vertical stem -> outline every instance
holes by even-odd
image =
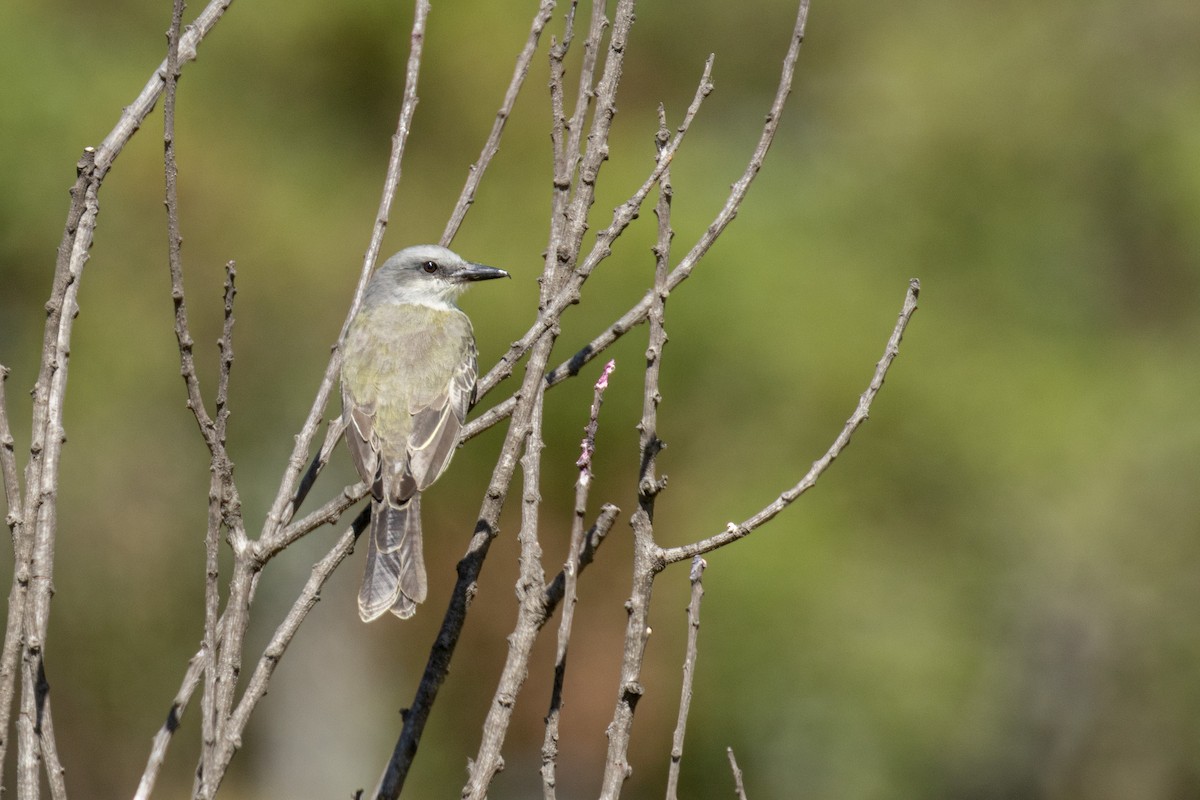
[[[608,731],[609,742],[601,794],[602,800],[615,800],[632,770],[627,755],[634,711],[643,691],[639,678],[650,631],[648,617],[654,577],[666,566],[653,534],[653,518],[655,498],[664,485],[656,476],[656,457],[663,445],[657,434],[657,408],[662,398],[659,388],[660,360],[667,339],[663,323],[671,237],[670,214],[672,192],[669,167],[664,166],[659,180],[660,192],[655,211],[659,224],[658,240],[653,250],[655,257],[654,297],[649,314],[650,327],[643,397],[643,415],[638,427],[640,434],[640,471],[638,489],[638,508],[631,518],[634,540],[634,572],[632,593],[627,605],[628,616],[617,703]],[[666,126],[664,110],[659,106],[660,126],[655,138],[660,160],[664,159],[670,136]]]
[[[0,657],[0,767],[6,763],[12,707],[16,692],[17,661],[22,642],[21,632],[29,577],[27,546],[28,538],[25,534],[21,512],[22,502],[19,478],[14,451],[14,442],[9,425],[6,402],[5,383],[10,370],[0,364],[0,473],[3,477],[6,500],[6,523],[11,531],[14,573],[9,595],[4,642]]]
[[[595,385],[593,399],[582,445],[582,452],[577,464],[579,475],[576,483],[575,502],[569,551],[563,570],[563,586],[562,611],[557,639],[554,679],[542,751],[543,800],[555,800],[557,747],[568,645],[572,630],[574,609],[576,605],[578,574],[582,567],[582,553],[586,535],[584,523],[592,477],[592,459],[595,449],[595,439],[598,428],[598,416],[610,375],[615,368],[615,360],[610,360],[603,369],[601,376]]]
[[[666,796],[667,800],[677,800],[677,792],[686,726],[693,694],[694,673],[698,654],[698,638],[700,605],[704,592],[702,584],[702,574],[707,565],[703,558],[697,557],[693,559],[689,577],[691,584],[691,597],[687,610],[688,626],[688,634],[681,690],[680,706],[673,738]]]
[[[73,208],[69,216],[50,301],[39,380],[35,386],[31,458],[26,473],[25,515],[22,524],[29,535],[24,554],[27,563],[17,566],[15,573],[26,572],[28,583],[22,626],[22,691],[18,739],[18,798],[37,798],[40,791],[39,767],[44,758],[48,775],[63,772],[52,745],[46,746],[51,729],[41,726],[50,702],[44,659],[53,585],[54,550],[56,537],[59,466],[62,446],[66,439],[63,420],[71,335],[79,309],[77,300],[79,284],[93,238],[98,212],[99,179],[93,166],[93,154],[87,151],[79,166],[81,173]]]
[[[479,750],[469,769],[469,779],[462,792],[463,800],[483,800],[491,782],[504,765],[501,752],[517,697],[528,674],[529,659],[539,631],[546,618],[545,581],[538,538],[538,512],[540,505],[540,478],[545,381],[539,381],[535,388],[529,430],[521,463],[523,476],[522,525],[518,533],[520,574],[517,582],[518,612],[517,622],[508,639],[508,654],[490,707],[484,722]]]
[[[626,606],[628,616],[617,701],[613,716],[607,730],[609,740],[600,796],[602,800],[614,800],[619,796],[622,785],[632,772],[627,756],[634,712],[644,690],[640,680],[640,669],[651,630],[648,623],[649,609],[654,579],[663,566],[652,536],[652,530],[644,516],[641,521],[632,522],[634,534],[633,584],[631,594]]]
[[[743,775],[742,771],[738,765],[732,747],[727,747],[727,755],[735,783],[735,791],[736,795],[739,800],[747,800],[743,782]]]

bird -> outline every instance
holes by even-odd
[[[464,418],[476,399],[477,353],[471,322],[454,300],[473,282],[511,276],[506,271],[469,261],[437,244],[406,247],[387,259],[369,280],[360,306],[348,327],[341,346],[342,419],[351,459],[371,494],[371,517],[365,571],[358,599],[359,616],[367,623],[390,611],[403,620],[411,617],[427,594],[420,513],[421,494],[444,473],[457,447]]]

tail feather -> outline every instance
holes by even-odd
[[[365,623],[374,620],[389,610],[403,620],[415,614],[416,604],[425,601],[427,586],[423,557],[419,494],[415,494],[405,503],[399,506],[391,506],[384,502],[373,502],[371,526],[365,572],[358,602],[360,616]]]

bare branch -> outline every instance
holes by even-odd
[[[621,511],[617,506],[604,503],[595,523],[586,531],[577,562],[577,576],[594,560],[596,551],[606,538]],[[564,568],[547,587],[545,603],[548,615],[552,615],[555,609],[565,596],[565,587],[566,573]]]
[[[26,472],[27,500],[19,525],[23,535],[18,542],[3,658],[0,662],[0,695],[5,699],[0,715],[0,762],[4,761],[11,709],[11,689],[16,653],[24,636],[26,664],[40,671],[44,683],[44,665],[40,659],[46,631],[53,560],[58,458],[64,436],[62,429],[62,405],[67,379],[67,363],[72,323],[78,312],[77,292],[96,227],[99,187],[123,148],[142,125],[164,89],[168,68],[164,59],[135,100],[126,107],[115,126],[98,148],[86,148],[77,166],[77,180],[71,191],[72,201],[58,253],[52,290],[50,295],[40,371],[34,390],[31,456]],[[198,48],[233,0],[214,0],[204,9],[182,37],[177,50],[182,61],[194,60]],[[36,796],[37,743],[33,737],[48,735],[31,724],[22,728],[18,794],[28,790],[30,797]],[[35,717],[33,689],[35,680],[24,681],[23,712],[30,721]],[[55,768],[49,766],[52,792],[57,792],[55,772],[61,772],[52,742],[43,742]],[[48,696],[36,701],[44,715],[49,713]]]
[[[572,180],[572,174],[577,165],[585,118],[592,101],[596,96],[594,77],[602,38],[608,23],[605,14],[606,2],[593,2],[589,29],[584,44],[584,50],[578,83],[574,112],[567,126],[569,135],[565,151],[574,158],[575,162],[568,165],[568,181]],[[563,45],[569,45],[569,40],[565,39]]]
[[[217,629],[220,602],[218,562],[221,526],[225,522],[235,553],[235,575],[246,573],[243,564],[248,545],[240,517],[240,499],[232,476],[233,466],[225,447],[228,381],[232,362],[232,305],[235,292],[233,266],[227,266],[225,297],[225,320],[219,346],[221,358],[217,391],[218,422],[208,415],[196,372],[185,298],[178,203],[178,172],[174,138],[177,90],[180,73],[180,39],[184,0],[174,0],[166,64],[164,110],[164,166],[168,238],[168,260],[175,311],[175,330],[188,402],[210,454],[210,478],[208,520],[205,541],[205,662],[201,754],[193,791],[197,797],[212,797],[222,778],[214,764],[218,743],[225,734],[225,723],[233,702],[241,660],[242,628],[220,638]],[[232,590],[231,603],[238,611],[225,617],[227,626],[244,620],[248,614],[245,603],[235,604]],[[227,646],[218,651],[218,638]]]
[[[569,217],[568,209],[580,159],[580,143],[586,115],[594,95],[594,77],[601,40],[608,23],[605,17],[606,3],[593,1],[589,29],[585,41],[574,110],[569,121],[566,116],[564,93],[564,60],[573,41],[576,3],[572,3],[565,21],[563,41],[550,49],[550,88],[553,119],[551,137],[554,160],[553,192],[551,202],[550,233],[546,256],[556,273],[564,273],[572,260],[571,249],[565,245]]]
[[[303,589],[283,621],[275,631],[249,679],[241,699],[228,720],[227,727],[218,743],[214,759],[217,778],[223,777],[236,750],[240,747],[245,726],[259,701],[266,695],[269,683],[277,666],[305,618],[318,601],[321,589],[337,566],[353,551],[355,541],[369,523],[370,509],[366,507],[336,542],[331,550],[315,564]]]
[[[555,679],[543,750],[543,794],[555,798],[559,718],[578,577],[615,521],[616,507],[605,506],[590,531],[584,531],[597,414],[611,363],[598,382],[577,485],[570,549],[561,574],[546,583],[538,527],[544,391],[573,375],[635,325],[649,321],[639,452],[638,510],[633,516],[634,566],[624,651],[601,796],[616,799],[629,773],[629,739],[649,632],[649,608],[655,576],[670,563],[694,556],[687,656],[667,796],[675,798],[694,673],[703,562],[699,555],[739,539],[778,514],[816,481],[866,418],[916,306],[919,284],[914,280],[887,349],[858,407],[828,452],[797,485],[741,525],[684,547],[663,549],[653,539],[654,500],[666,483],[657,473],[659,388],[666,298],[688,276],[736,214],[775,136],[804,33],[809,0],[802,0],[774,102],[749,163],[710,226],[671,270],[670,165],[702,101],[712,91],[710,56],[692,102],[673,136],[661,108],[654,169],[584,250],[597,179],[608,154],[609,139],[634,11],[635,0],[617,0],[604,65],[596,78],[607,22],[604,3],[594,1],[573,112],[567,117],[563,64],[572,42],[576,0],[570,0],[564,39],[550,49],[554,163],[551,224],[537,320],[478,384],[481,397],[527,358],[521,386],[507,399],[463,429],[463,442],[507,416],[510,421],[442,626],[375,797],[398,796],[456,646],[518,465],[523,471],[519,616],[463,797],[483,798],[503,765],[502,748],[536,637],[559,603],[565,601],[558,636]],[[168,234],[177,337],[188,402],[211,454],[203,640],[154,744],[136,797],[148,799],[186,704],[204,680],[203,741],[194,794],[207,800],[215,795],[279,663],[331,573],[347,557],[369,518],[365,508],[318,563],[248,676],[241,673],[253,596],[264,565],[313,529],[337,521],[368,492],[362,483],[347,486],[301,519],[296,516],[344,431],[335,414],[318,453],[310,454],[337,384],[341,339],[359,306],[378,257],[401,175],[401,162],[415,110],[429,0],[416,0],[404,94],[379,208],[350,309],[257,540],[248,538],[226,448],[235,272],[229,263],[214,417],[207,414],[195,368],[183,289],[174,140],[175,97],[181,64],[195,57],[195,46],[233,0],[212,1],[194,26],[182,31],[183,0],[175,0],[167,58],[98,153],[85,154],[56,270],[35,405],[30,461],[22,499],[5,412],[0,365],[0,472],[5,480],[15,557],[7,636],[0,662],[0,764],[4,758],[19,655],[23,687],[17,772],[21,796],[36,797],[44,780],[55,798],[66,797],[54,739],[43,656],[50,601],[66,368],[78,287],[94,231],[100,183],[116,156],[164,92]],[[655,185],[659,187],[654,283],[644,298],[567,362],[547,371],[562,316],[635,218]],[[557,0],[540,0],[496,118],[443,232],[443,243],[453,240],[474,200],[484,172],[492,161]],[[226,606],[221,614],[218,562],[221,526],[227,529],[233,554]],[[740,797],[745,798],[741,773],[728,750]]]
[[[299,539],[320,527],[337,522],[345,511],[366,497],[370,493],[368,488],[363,482],[343,488],[341,493],[301,519],[290,523],[273,543],[273,548],[260,550],[260,558],[269,559]]]
[[[65,771],[58,753],[51,709],[47,701],[43,706],[43,711],[39,726],[41,732],[42,748],[50,795],[53,800],[66,800]],[[43,673],[39,682],[38,690],[48,697],[49,686]]]
[[[790,92],[808,13],[809,0],[801,0],[796,23],[782,69],[775,97],[767,116],[759,141],[742,176],[733,185],[724,205],[706,231],[668,276],[667,287],[670,292],[686,279],[720,234],[734,218],[754,179],[760,170],[777,131],[784,104]],[[625,333],[646,320],[652,299],[652,292],[648,291],[638,303],[566,362],[551,370],[546,378],[551,386],[577,374],[582,366],[602,353]],[[537,324],[524,337],[515,343],[496,366],[481,380],[479,389],[481,397],[511,373],[512,366],[527,350]],[[512,412],[514,400],[509,398],[495,406],[465,427],[463,433],[464,441],[487,429]],[[569,302],[578,298],[572,295],[564,299]],[[658,177],[653,173],[650,187]],[[614,214],[614,225],[619,221]],[[681,124],[679,136],[684,132]]]
[[[201,682],[205,669],[205,648],[203,641],[200,648],[190,659],[181,684],[168,710],[166,718],[152,741],[152,746],[135,800],[147,800],[156,782],[158,773],[165,759],[166,751],[175,732],[178,728],[190,699]],[[225,615],[222,615],[216,627],[218,638],[216,645],[218,650],[222,647]],[[261,571],[254,574],[251,587],[252,597]]]
[[[213,777],[212,757],[222,723],[218,716],[217,690],[218,672],[217,632],[216,627],[219,611],[219,580],[218,563],[223,499],[226,489],[236,491],[232,485],[226,487],[220,464],[226,460],[223,432],[210,417],[205,406],[195,368],[193,348],[185,300],[178,205],[178,172],[175,148],[175,119],[178,82],[180,74],[179,51],[184,0],[174,0],[168,42],[165,77],[164,120],[164,166],[168,243],[168,262],[175,313],[174,328],[180,354],[181,370],[187,393],[187,405],[195,418],[211,457],[208,516],[205,540],[205,627],[204,632],[205,668],[205,690],[203,695],[201,764],[196,773],[196,792],[203,795],[206,782]],[[222,367],[222,385],[228,379]]]
[[[236,552],[244,552],[247,543],[238,495],[233,478],[233,465],[225,448],[228,416],[228,388],[233,361],[232,338],[236,270],[232,261],[226,265],[223,332],[219,342],[220,362],[216,400],[216,416],[213,433],[217,446],[212,453],[208,518],[205,543],[206,559],[204,646],[205,654],[205,689],[202,701],[202,743],[199,779],[213,782],[213,793],[222,778],[214,766],[218,738],[223,734],[233,689],[238,679],[233,670],[240,665],[240,655],[231,660],[220,659],[219,643],[224,641],[220,629],[219,556],[221,524],[225,524]],[[221,663],[226,664],[226,674],[218,672]],[[167,100],[173,100],[174,92],[170,87]]]
[[[518,613],[513,632],[508,637],[509,649],[484,725],[477,756],[469,762],[469,779],[462,792],[463,799],[483,800],[494,777],[504,766],[500,754],[517,697],[528,673],[529,660],[537,634],[546,618],[544,599],[546,583],[541,558],[542,552],[538,536],[538,512],[540,504],[541,451],[544,447],[542,436],[544,401],[544,382],[540,381],[534,387],[535,395],[521,465],[523,480],[521,527],[517,536],[520,547],[519,563],[520,571],[517,583]]]
[[[588,256],[568,277],[547,308],[545,315],[540,316],[522,338],[513,344],[500,360],[479,382],[479,397],[483,396],[511,373],[514,366],[546,328],[559,319],[566,308],[578,301],[580,287],[593,270],[611,251],[611,246],[637,216],[645,199],[657,184],[662,174],[679,148],[701,103],[713,88],[709,79],[712,63],[711,57],[706,63],[705,70],[695,96],[676,135],[665,148],[644,182],[629,199],[615,209],[610,224],[600,232]],[[510,414],[515,401],[511,397],[464,427],[462,440],[466,441]],[[560,381],[552,381],[551,386]]]
[[[594,387],[593,399],[589,413],[589,419],[581,445],[581,455],[576,464],[579,469],[579,476],[576,483],[575,504],[568,555],[562,571],[564,604],[557,637],[554,679],[542,751],[542,763],[543,793],[545,800],[555,800],[557,746],[559,735],[559,723],[566,666],[567,650],[572,630],[574,609],[577,601],[577,583],[586,537],[583,523],[593,474],[592,467],[600,408],[610,375],[615,368],[615,361],[609,360]],[[552,614],[552,608],[546,603],[546,615]]]
[[[662,566],[648,525],[636,524],[632,522],[634,535],[633,574],[632,588],[626,606],[628,616],[616,703],[612,720],[606,730],[609,741],[600,796],[603,800],[614,800],[619,796],[622,785],[632,771],[627,759],[632,718],[637,704],[644,692],[644,688],[639,679],[640,668],[651,631],[648,621],[654,578]]]
[[[657,408],[662,398],[659,383],[661,360],[667,338],[664,326],[666,293],[665,286],[673,234],[670,223],[672,191],[667,150],[670,138],[664,108],[659,106],[659,129],[655,138],[657,156],[662,168],[655,212],[658,219],[658,236],[653,252],[655,257],[654,288],[643,390],[643,413],[638,428],[640,434],[639,455],[638,506],[631,518],[634,540],[634,570],[632,591],[626,606],[629,614],[624,643],[620,683],[616,705],[607,732],[609,744],[602,784],[602,797],[615,799],[631,770],[627,757],[634,712],[641,695],[640,672],[649,635],[648,615],[654,578],[662,567],[653,533],[654,502],[663,485],[656,476],[656,457],[663,445],[657,434]]]
[[[95,152],[95,177],[101,182],[115,160],[128,142],[144,123],[163,91],[168,70],[168,60],[164,59],[135,100],[125,108],[117,124]],[[178,61],[180,65],[195,60],[199,44],[211,31],[234,0],[212,0],[184,31],[178,46]]]
[[[634,20],[635,0],[618,0],[608,44],[608,52],[595,93],[595,105],[587,138],[587,145],[582,152],[572,198],[566,213],[566,222],[563,239],[558,242],[558,267],[553,277],[556,287],[565,276],[567,268],[574,267],[587,226],[588,214],[595,198],[595,187],[601,167],[608,157],[608,140],[612,122],[616,112],[616,94],[622,76],[627,42]],[[577,103],[572,142],[577,140],[584,113]],[[581,75],[580,98],[585,96],[584,82],[589,76]],[[569,256],[567,261],[561,260],[563,255]],[[568,151],[573,156],[575,151]]]
[[[134,796],[134,800],[149,800],[154,788],[158,775],[165,760],[168,747],[172,738],[182,721],[182,717],[190,698],[205,672],[205,663],[208,649],[207,644],[189,660],[182,686],[172,702],[163,725],[154,736],[148,761]]]
[[[510,83],[488,138],[485,143],[478,160],[470,167],[467,180],[448,222],[440,241],[443,246],[448,246],[456,235],[472,203],[483,176],[492,159],[498,151],[501,137],[518,95],[527,75],[542,32],[552,16],[557,0],[541,0],[537,13],[533,19],[527,41],[518,57]]]
[[[291,519],[296,511],[303,503],[320,474],[329,461],[344,431],[344,424],[340,416],[335,416],[329,423],[326,430],[326,436],[321,448],[313,458],[299,484],[286,510],[286,518]],[[254,545],[262,558],[273,557],[264,555],[273,549],[277,551],[288,545],[277,540],[281,537],[272,537],[269,543],[259,539]],[[292,523],[286,527],[290,532],[296,525]],[[281,538],[287,538],[286,532]]]
[[[178,214],[177,168],[174,137],[176,96],[179,74],[178,54],[179,38],[183,0],[174,0],[174,8],[169,40],[164,108],[164,165],[168,238],[168,260],[174,309],[174,326],[180,354],[181,372],[187,392],[187,405],[195,418],[207,446],[214,457],[221,447],[216,432],[216,427],[205,406],[195,369],[193,350],[194,344],[189,328],[183,281],[181,246],[182,242]]]
[[[695,543],[661,550],[660,557],[668,564],[701,555],[744,537],[773,518],[815,484],[819,478],[849,443],[854,432],[868,417],[871,404],[881,388],[889,368],[899,352],[899,347],[904,331],[916,310],[920,284],[917,279],[911,279],[901,312],[869,385],[860,398],[856,408],[831,446],[796,485],[784,492],[774,501],[740,524],[730,522],[724,531]]]
[[[57,526],[58,477],[62,446],[66,439],[63,417],[73,321],[78,313],[78,289],[96,223],[100,180],[94,171],[94,153],[88,149],[79,163],[80,173],[60,250],[48,310],[39,378],[34,388],[31,457],[27,467],[23,526],[28,538],[14,571],[14,594],[23,614],[19,630],[8,629],[5,637],[21,637],[22,651],[21,709],[18,724],[18,794],[22,797],[38,797],[39,781],[38,770],[44,758],[48,775],[62,769],[53,759],[57,748],[47,739],[53,730],[40,724],[49,711],[49,686],[45,677],[44,649],[49,623]]]
[[[629,222],[607,232],[607,243],[594,247],[588,261],[576,267],[589,212],[595,196],[595,185],[601,166],[608,156],[608,133],[616,111],[615,98],[622,71],[628,35],[634,20],[634,0],[618,0],[608,52],[599,86],[587,146],[581,158],[578,177],[562,228],[553,224],[542,282],[539,321],[544,324],[534,338],[541,357],[531,358],[530,365],[540,361],[542,371],[557,332],[557,318],[569,303],[561,303],[564,297],[577,296],[579,285],[606,254],[608,246]],[[544,585],[540,562],[540,548],[536,539],[536,511],[542,398],[545,390],[544,373],[531,385],[528,367],[522,393],[523,402],[533,394],[523,471],[526,481],[522,531],[519,536],[522,546],[521,606],[502,676],[485,725],[480,749],[463,797],[482,798],[495,773],[503,766],[499,754],[515,697],[527,673],[527,663],[536,634],[546,618],[544,608],[539,605]],[[558,152],[555,161],[561,165],[575,154]],[[553,297],[559,308],[547,314]],[[636,207],[626,210],[630,221],[636,213]],[[566,289],[568,279],[577,279],[571,290]],[[562,183],[555,186],[561,193]]]
[[[22,522],[20,481],[15,458],[14,441],[8,421],[5,386],[10,369],[0,364],[0,475],[4,481],[6,504],[5,521],[10,530],[12,540],[14,577],[9,597],[6,631],[0,663],[0,764],[4,764],[9,740],[8,731],[11,712],[16,690],[17,661],[21,643],[20,632],[24,612],[28,571],[27,539]]]
[[[236,294],[236,268],[234,260],[226,263],[226,277],[223,296],[224,310],[222,334],[218,341],[219,359],[218,383],[215,401],[216,417],[214,422],[216,438],[220,446],[219,452],[214,455],[212,467],[219,477],[222,493],[220,500],[222,521],[233,534],[235,544],[245,540],[245,531],[240,501],[233,478],[233,464],[228,455],[226,444],[229,414],[228,397],[229,385],[234,357],[232,340],[234,323],[233,311]]]
[[[0,363],[0,479],[4,482],[6,505],[5,523],[10,529],[14,542],[20,537],[20,528],[21,486],[14,451],[15,441],[11,433],[7,412],[5,388],[10,369]]]
[[[698,654],[697,642],[698,638],[700,607],[704,592],[702,584],[702,574],[707,565],[703,558],[697,557],[692,562],[689,577],[691,585],[691,597],[687,609],[688,633],[682,680],[680,706],[673,738],[666,796],[668,800],[676,800],[687,718],[689,714],[692,697],[695,668]]]
[[[743,782],[743,774],[736,761],[732,747],[727,747],[727,755],[735,782],[735,786],[736,796],[741,800],[747,800]]]
[[[657,410],[662,398],[660,387],[661,360],[668,339],[665,329],[666,280],[670,258],[670,247],[674,234],[670,224],[673,190],[669,168],[663,171],[660,181],[659,198],[654,211],[658,220],[658,237],[653,251],[655,258],[653,297],[649,314],[649,339],[646,355],[642,418],[638,426],[640,437],[640,463],[638,488],[639,508],[634,517],[634,524],[650,525],[653,519],[655,498],[665,484],[656,475],[657,455],[665,446],[657,434]],[[661,158],[669,139],[664,108],[659,105],[660,128],[656,138],[656,144]]]

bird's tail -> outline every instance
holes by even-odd
[[[420,494],[414,494],[407,502],[396,507],[385,502],[373,501],[370,535],[364,577],[358,600],[360,616],[364,622],[372,621],[390,609],[398,618],[407,619],[415,613],[416,605],[426,598],[427,586],[422,547],[422,536],[420,516]]]

